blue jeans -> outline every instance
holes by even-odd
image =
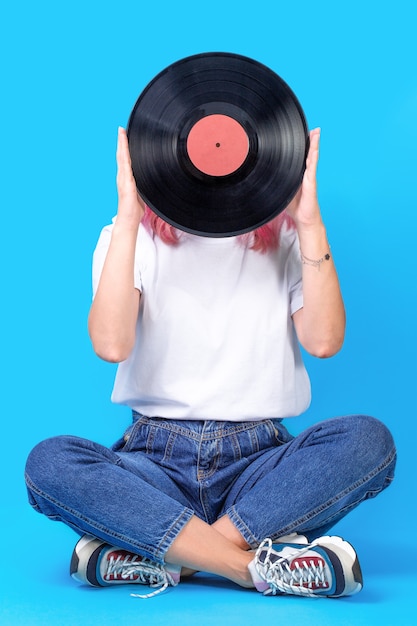
[[[80,534],[88,533],[117,546],[161,562],[175,538],[192,516],[196,515],[210,524],[226,514],[249,545],[255,549],[266,536],[275,539],[292,532],[308,535],[310,540],[328,532],[329,528],[361,502],[378,494],[392,482],[396,455],[393,439],[385,426],[374,418],[358,415],[325,420],[293,438],[279,420],[236,423],[215,421],[176,421],[146,417],[133,413],[133,423],[123,437],[110,449],[88,440],[70,436],[47,439],[36,446],[27,460],[26,477],[30,501],[34,508],[52,519],[64,522]]]

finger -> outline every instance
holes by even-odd
[[[318,159],[319,145],[321,132],[321,128],[316,128],[311,131],[309,136],[310,140],[309,150],[307,157],[307,161],[313,161]]]
[[[131,168],[131,162],[129,149],[127,135],[125,129],[119,126],[118,133],[118,137],[116,157],[118,165],[120,169],[125,168]]]
[[[319,146],[321,130],[320,128],[316,128],[310,132],[310,144],[306,162],[306,170],[305,175],[308,182],[312,184],[315,183],[316,178],[318,161],[319,155]]]
[[[120,127],[118,131],[118,138],[116,155],[117,165],[117,184],[120,192],[124,191],[124,190],[136,188],[132,170],[131,161],[126,130]]]

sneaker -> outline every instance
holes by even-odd
[[[362,589],[362,575],[357,556],[352,546],[341,538],[333,536],[326,536],[317,539],[308,544],[285,544],[279,543],[273,544],[271,539],[265,539],[259,547],[254,558],[248,566],[256,589],[266,595],[287,594],[318,597],[337,597],[355,594]]]
[[[100,587],[117,584],[126,584],[133,583],[147,585],[152,588],[157,587],[156,591],[145,595],[131,594],[132,596],[145,598],[153,596],[163,591],[169,586],[176,586],[180,579],[180,568],[172,565],[164,566],[149,559],[116,547],[112,546],[101,540],[85,534],[77,543],[73,552],[70,568],[70,575],[78,581]]]

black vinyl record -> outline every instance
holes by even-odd
[[[298,190],[304,173],[308,141],[307,124],[301,106],[289,86],[269,68],[249,58],[229,53],[204,53],[182,59],[166,68],[150,82],[139,97],[130,115],[127,130],[133,172],[139,193],[149,207],[167,222],[184,231],[208,237],[226,237],[248,232],[266,223],[286,208]]]

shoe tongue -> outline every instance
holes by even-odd
[[[108,581],[120,579],[123,565],[131,565],[141,561],[141,557],[134,555],[131,553],[121,549],[111,548],[104,551],[100,560],[99,572],[103,580]]]
[[[150,573],[149,567],[153,564],[145,558],[125,550],[114,547],[110,547],[103,551],[99,560],[99,565],[97,574],[105,582],[109,582],[118,580],[128,582],[122,576],[122,572],[126,572],[125,568],[138,565],[143,562],[143,567]],[[180,579],[181,566],[170,564],[164,567],[165,571],[171,576],[172,584],[175,585],[179,583]],[[134,582],[140,577],[133,574],[129,582]],[[163,569],[159,564],[153,563],[155,570],[159,570]]]

